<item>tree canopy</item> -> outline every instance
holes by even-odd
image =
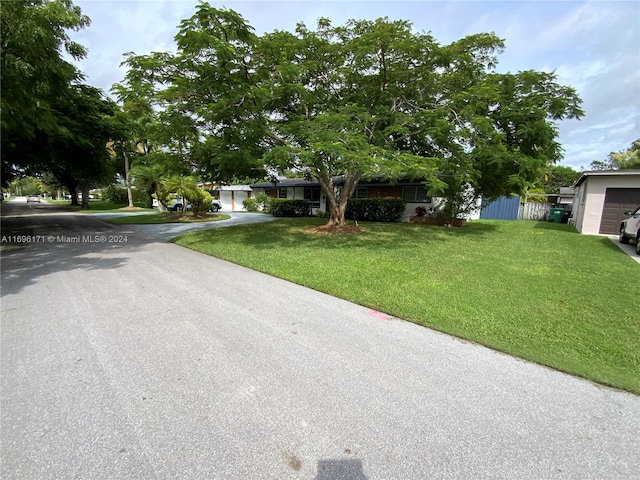
[[[70,0],[47,1],[43,0],[18,0],[0,3],[1,42],[0,49],[0,80],[2,85],[1,108],[1,122],[4,144],[5,138],[19,132],[28,137],[34,137],[36,127],[49,131],[56,128],[56,119],[50,104],[70,82],[81,78],[81,74],[73,65],[62,58],[63,51],[76,59],[82,58],[87,54],[85,48],[70,39],[67,30],[77,30],[89,25],[90,21]]]
[[[615,170],[636,169],[640,169],[640,139],[633,141],[629,148],[616,152],[611,152],[605,160],[595,160],[590,165],[591,170]]]
[[[113,119],[115,104],[104,97],[101,91],[82,83],[83,76],[77,68],[63,58],[65,53],[76,59],[82,59],[87,53],[83,46],[71,40],[67,32],[87,27],[91,22],[71,0],[20,0],[0,3],[1,39],[1,69],[2,95],[0,100],[1,120],[2,181],[6,185],[14,175],[36,174],[42,176],[49,173],[71,191],[75,204],[77,189],[84,190],[113,180],[114,167],[107,150],[107,142],[121,133]]]
[[[294,32],[276,31],[259,36],[238,13],[201,3],[192,17],[181,22],[176,38],[176,53],[127,54],[124,63],[129,68],[123,83],[116,88],[122,101],[144,101],[153,106],[164,129],[160,138],[165,152],[177,161],[175,165],[219,179],[272,169],[293,171],[318,180],[327,199],[331,225],[343,225],[346,203],[362,176],[375,176],[393,180],[405,177],[423,180],[432,195],[446,196],[453,216],[459,211],[466,196],[496,197],[510,193],[521,193],[563,155],[557,140],[557,121],[583,116],[580,99],[574,89],[558,85],[553,73],[529,71],[499,75],[493,71],[505,43],[493,34],[483,33],[466,37],[445,46],[428,34],[414,31],[409,21],[355,20],[334,27],[328,19],[320,18],[315,31],[300,23]],[[339,178],[343,188],[336,188],[335,177]]]
[[[570,167],[558,165],[553,165],[545,176],[544,185],[544,193],[555,194],[559,193],[561,187],[568,187],[573,185],[578,180],[581,175],[581,172],[577,171]]]
[[[433,195],[445,195],[453,206],[470,190],[476,196],[494,197],[522,191],[562,155],[555,121],[582,116],[581,100],[573,89],[556,84],[555,74],[531,71],[505,75],[492,72],[505,43],[495,35],[486,33],[469,36],[447,45],[441,45],[429,34],[415,32],[408,21],[353,20],[336,27],[327,19],[320,19],[314,31],[301,23],[294,32],[276,31],[259,36],[238,13],[201,3],[192,17],[183,21],[175,38],[177,53],[127,54],[124,63],[129,68],[123,83],[115,87],[123,101],[144,100],[158,110],[158,119],[164,126],[163,150],[177,159],[175,164],[219,179],[268,169],[287,170],[318,180],[327,198],[331,224],[343,225],[346,203],[363,176],[377,176],[392,180],[407,177],[424,181]],[[343,184],[339,190],[334,183],[337,176]]]

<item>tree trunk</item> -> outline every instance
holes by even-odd
[[[132,208],[134,207],[130,182],[129,167],[129,162],[128,157],[125,151],[123,149],[123,153],[125,165],[125,180],[128,202],[128,207]]]
[[[160,185],[158,182],[154,182],[153,185],[153,189],[156,196],[156,199],[158,199],[158,207],[157,207],[160,212],[167,212],[168,210],[166,206],[161,199],[161,196]]]
[[[344,198],[337,199],[334,191],[331,195],[327,195],[327,200],[329,204],[329,220],[327,225],[335,227],[341,227],[346,225],[345,212],[346,214],[346,202]]]
[[[89,209],[89,188],[87,187],[83,187],[82,190],[82,208],[85,209]]]
[[[69,187],[69,191],[71,198],[71,205],[74,206],[79,206],[78,197],[77,187],[75,186]]]
[[[362,175],[360,172],[349,171],[345,177],[344,186],[340,192],[337,191],[333,183],[333,179],[327,174],[319,175],[318,180],[326,197],[329,216],[328,226],[338,228],[346,226],[346,222],[345,215],[348,201],[353,194]]]

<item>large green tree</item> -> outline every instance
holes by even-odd
[[[81,74],[74,66],[63,58],[64,52],[76,59],[84,58],[87,50],[69,38],[68,31],[82,29],[91,22],[70,0],[17,0],[0,2],[0,81],[2,88],[0,99],[0,121],[3,181],[8,181],[16,170],[23,171],[31,166],[33,158],[26,149],[38,135],[59,133],[61,127],[53,103],[64,94],[71,82],[81,79]]]
[[[41,172],[50,171],[59,182],[68,188],[72,197],[72,204],[78,204],[78,193],[82,192],[83,207],[88,208],[89,189],[112,183],[117,167],[108,148],[109,142],[120,137],[122,133],[114,118],[115,104],[105,98],[100,90],[83,84],[69,86],[66,94],[53,103],[60,129],[55,133],[40,132],[41,144],[40,151],[41,155],[37,164]]]
[[[191,18],[183,21],[176,37],[177,54],[128,55],[125,62],[129,69],[122,88],[131,95],[145,94],[155,105],[163,122],[168,126],[165,148],[193,169],[219,172],[254,171],[262,166],[292,171],[318,180],[327,199],[331,228],[343,227],[346,204],[362,176],[380,176],[392,181],[404,176],[425,181],[432,195],[447,196],[451,216],[462,210],[462,200],[481,195],[488,197],[521,192],[561,155],[555,121],[582,115],[579,98],[573,89],[558,85],[553,74],[529,71],[510,75],[491,72],[504,43],[493,34],[477,34],[443,46],[430,35],[414,31],[409,21],[353,20],[337,27],[322,18],[314,31],[299,23],[295,33],[276,31],[258,37],[238,13],[201,3]]]

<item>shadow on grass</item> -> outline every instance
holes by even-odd
[[[599,243],[600,243],[609,250],[614,251],[623,255],[627,255],[627,253],[621,249],[621,248],[608,238],[599,238]]]
[[[536,229],[548,230],[564,232],[569,233],[579,233],[573,225],[568,224],[556,223],[545,221],[536,221],[533,228]]]

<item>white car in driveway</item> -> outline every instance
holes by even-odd
[[[172,211],[177,211],[182,210],[183,206],[182,200],[178,199],[173,199],[167,204],[167,208]],[[209,211],[214,212],[218,211],[223,207],[220,201],[216,199],[212,199],[212,205]],[[187,203],[187,210],[190,210],[190,205]]]
[[[634,211],[625,212],[629,217],[622,222],[620,226],[619,242],[623,244],[628,244],[630,240],[635,240],[636,244],[636,254],[640,256],[640,206]]]

